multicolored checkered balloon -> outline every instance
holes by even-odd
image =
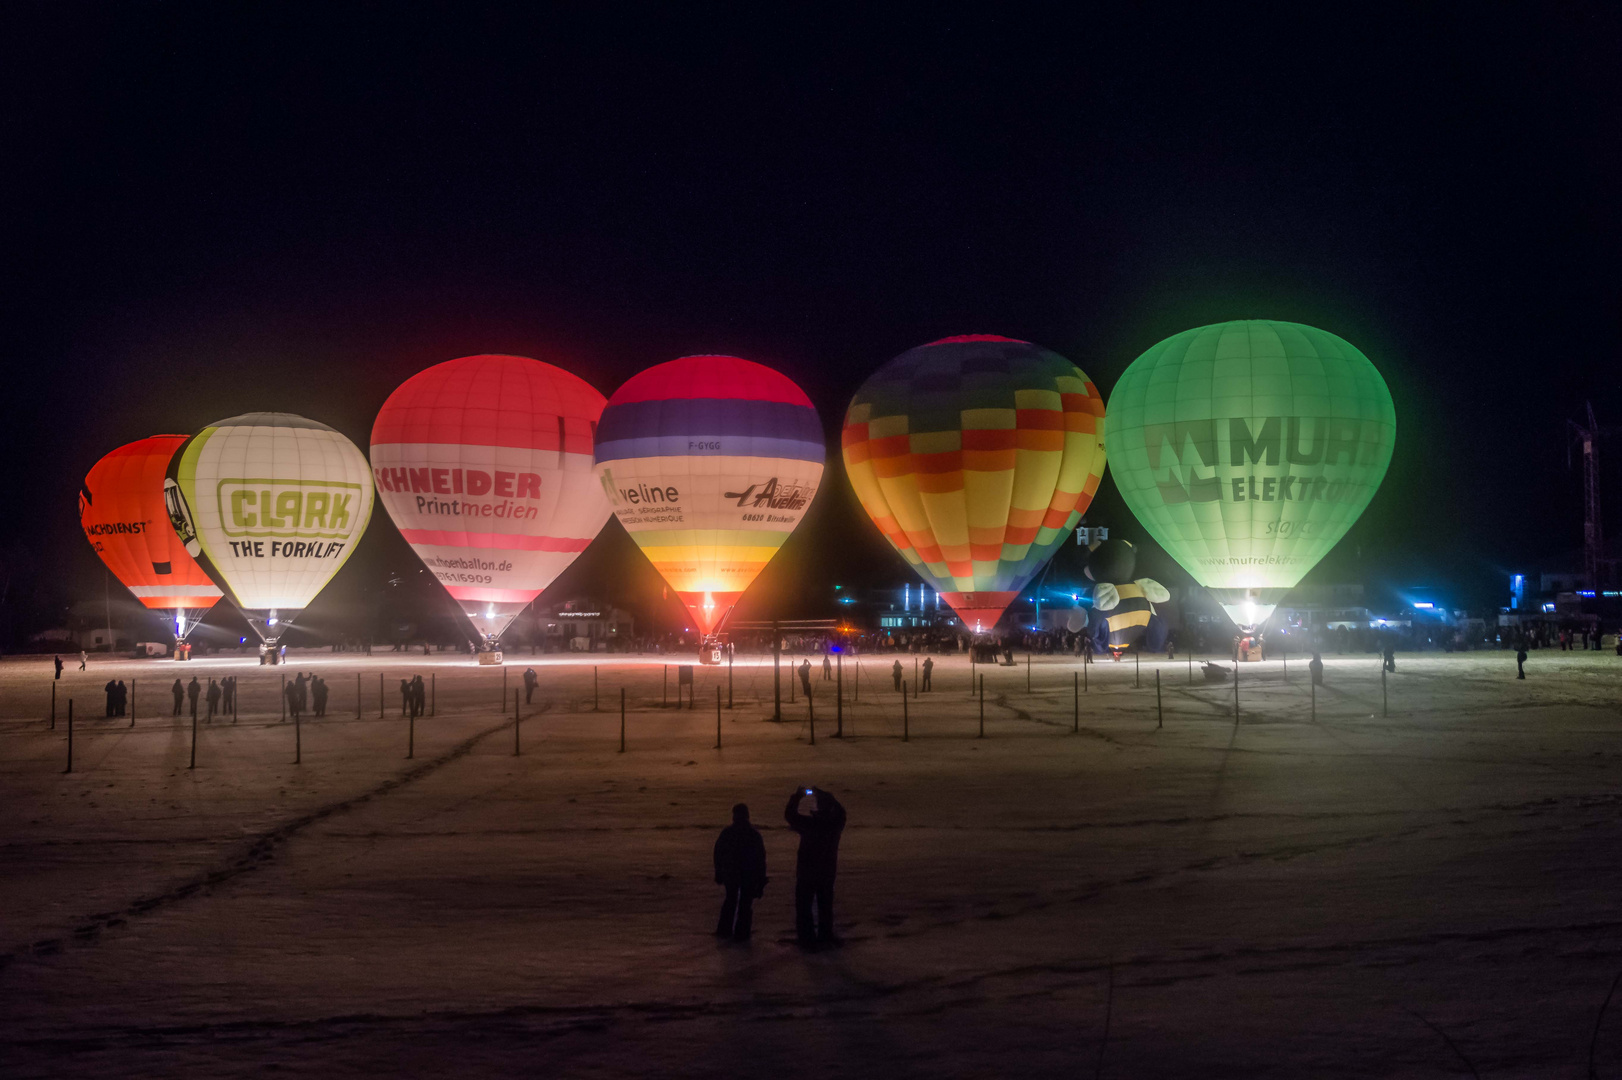
[[[842,440],[846,471],[863,506],[885,537],[975,632],[991,631],[1007,606],[1081,519],[1096,492],[1104,467],[1104,402],[1087,376],[1062,356],[1031,343],[997,336],[973,335],[946,338],[908,351],[882,367],[859,390],[847,411]]]

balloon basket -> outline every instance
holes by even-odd
[[[482,651],[478,653],[478,663],[482,666],[501,666],[504,662],[504,654],[500,651]]]

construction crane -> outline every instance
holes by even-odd
[[[1587,587],[1597,593],[1609,580],[1610,561],[1604,555],[1597,455],[1599,438],[1613,433],[1615,429],[1601,429],[1597,423],[1592,405],[1589,401],[1586,408],[1587,424],[1567,420],[1569,438],[1567,445],[1568,469],[1571,464],[1571,448],[1579,445],[1583,458],[1584,486],[1584,574]]]

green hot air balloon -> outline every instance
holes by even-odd
[[[1265,320],[1241,320],[1200,327],[1172,336],[1144,352],[1128,367],[1107,402],[1106,450],[1115,481],[1130,509],[1155,539],[1202,585],[1208,588],[1236,624],[1247,629],[1262,624],[1285,594],[1337,543],[1368,504],[1387,471],[1395,442],[1395,408],[1384,380],[1364,353],[1334,334],[1300,324]]]

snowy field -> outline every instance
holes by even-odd
[[[817,675],[815,746],[803,694],[772,724],[770,666],[739,663],[716,750],[716,692],[727,672],[699,669],[695,709],[662,708],[665,657],[600,662],[596,713],[590,660],[534,661],[542,684],[515,737],[510,696],[529,657],[510,657],[506,676],[460,657],[292,655],[286,671],[317,671],[333,688],[328,718],[294,724],[279,721],[276,670],[247,661],[99,661],[64,676],[51,729],[49,662],[6,659],[0,666],[0,1068],[4,1076],[350,1075],[875,1077],[1571,1076],[1622,1076],[1622,1001],[1608,1001],[1622,966],[1622,657],[1539,651],[1518,683],[1511,653],[1399,655],[1385,706],[1375,657],[1330,658],[1314,721],[1303,662],[1245,664],[1235,724],[1232,685],[1209,686],[1182,663],[1093,665],[1078,696],[1068,658],[986,669],[984,738],[964,659],[938,663],[932,692],[908,704],[907,742],[886,656],[847,666],[842,739],[831,686]],[[791,944],[793,841],[780,816],[791,789],[812,782],[837,793],[849,810],[836,903],[844,946],[806,954]],[[750,946],[716,942],[709,847],[739,800],[765,829],[771,876]],[[176,673],[241,676],[241,717],[199,724],[194,770],[190,720],[173,718],[166,687]],[[399,677],[432,674],[436,714],[409,726],[400,716]],[[135,721],[104,719],[100,687],[109,677],[136,681]],[[75,699],[74,771],[65,774],[67,697]],[[626,751],[620,753],[620,690],[627,694]]]

